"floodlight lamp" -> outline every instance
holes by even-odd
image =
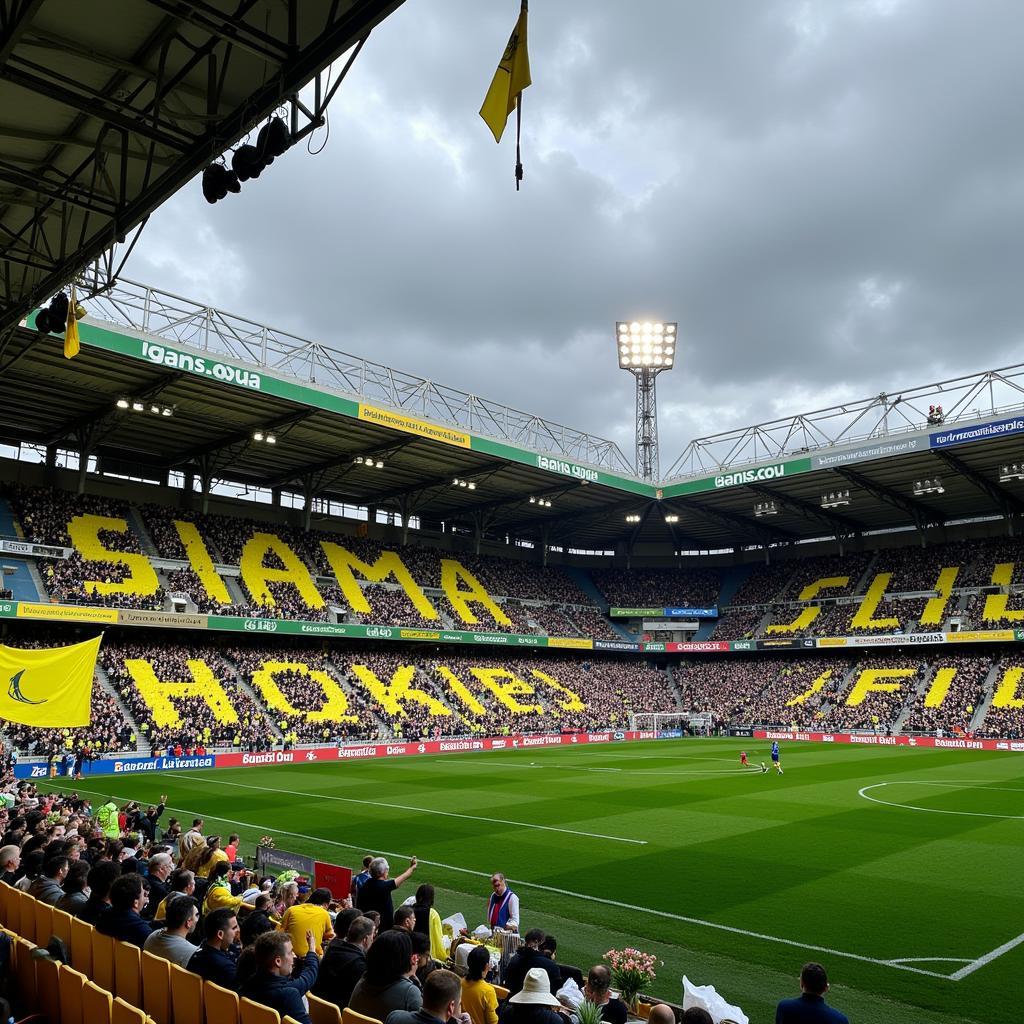
[[[364,461],[363,456],[359,455],[354,457],[353,463],[358,465],[362,465]]]
[[[271,444],[276,444],[276,435],[272,434],[266,434],[266,443]]]
[[[535,496],[530,496],[529,501],[529,503],[534,504],[536,504],[537,500]]]
[[[161,407],[153,403],[150,407],[150,412],[155,415],[161,415]]]
[[[376,468],[379,469],[383,469],[384,467],[384,462],[381,460],[377,460],[376,464]]]
[[[471,490],[475,490],[477,485],[475,481],[469,481],[467,484],[468,489]]]
[[[664,518],[665,523],[673,524],[678,523],[680,517],[676,514],[667,514]]]
[[[256,430],[258,431],[254,431],[252,436],[254,441],[259,442],[264,441],[265,436],[262,431]]]
[[[633,513],[635,514],[630,514],[625,517],[627,523],[639,523],[641,519],[641,515]]]
[[[137,401],[133,401],[131,407],[132,411],[139,412],[144,411],[145,407],[144,403]]]
[[[161,415],[165,417],[169,417],[173,415],[174,410],[170,407],[166,406],[161,410]]]
[[[130,408],[130,404],[127,398],[119,398],[116,404],[119,409],[126,409]]]

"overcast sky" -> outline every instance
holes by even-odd
[[[296,146],[239,194],[210,207],[195,180],[153,216],[126,271],[128,276],[613,439],[632,457],[633,382],[617,365],[612,339],[615,319],[674,318],[681,324],[677,369],[659,379],[663,472],[691,438],[868,394],[1024,361],[1024,134],[1022,130],[1024,5],[1017,0],[532,0],[528,30],[533,83],[524,96],[523,188],[515,193],[513,124],[498,147],[476,112],[518,13],[518,0],[409,0],[373,33],[331,108],[329,138],[319,156]]]

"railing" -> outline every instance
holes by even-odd
[[[330,388],[443,424],[629,476],[635,476],[635,469],[614,442],[349,353],[322,342],[312,341],[188,299],[132,281],[120,280],[111,290],[91,298],[89,306],[92,317],[204,351],[218,354],[304,383]]]
[[[1024,363],[908,389],[894,395],[883,393],[876,396],[720,433],[691,441],[670,468],[664,482],[694,476],[706,475],[750,463],[775,460],[862,442],[871,442],[981,418],[1007,416],[1024,410]],[[942,424],[929,423],[929,406],[943,406]]]

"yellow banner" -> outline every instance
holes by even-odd
[[[91,716],[91,695],[94,669],[102,635],[91,640],[61,648],[47,649],[23,649],[0,646],[0,719],[36,727],[67,728],[89,725]]]
[[[827,637],[825,638],[821,638],[816,641],[816,646],[820,648],[825,647],[846,647],[846,637]]]
[[[471,447],[470,435],[466,433],[441,425],[423,421],[396,412],[367,405],[361,403],[359,407],[359,419],[363,421],[431,439],[442,443],[467,449]]]
[[[17,615],[24,618],[63,621],[118,623],[118,609],[72,605],[56,605],[36,603],[19,602]]]
[[[1009,630],[969,631],[953,632],[945,634],[946,641],[951,643],[962,642],[992,642],[1015,641],[1015,632],[1011,629]]]
[[[591,639],[577,638],[567,638],[549,637],[547,641],[547,647],[553,647],[580,649],[593,649],[593,642]]]
[[[439,631],[411,629],[400,629],[399,633],[400,639],[429,640],[439,640],[441,636]]]

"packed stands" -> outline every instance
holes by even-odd
[[[716,604],[720,586],[720,575],[714,570],[669,569],[598,569],[591,573],[592,578],[611,606],[632,608],[677,606],[682,607],[710,607]]]

